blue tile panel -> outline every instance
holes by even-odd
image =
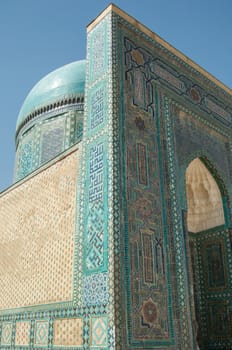
[[[89,130],[91,131],[97,128],[102,128],[106,118],[107,113],[106,96],[106,82],[102,81],[99,85],[98,83],[92,91],[90,98],[90,106],[91,106],[89,122]]]
[[[125,260],[124,264],[126,284],[123,288],[126,296],[127,308],[121,312],[126,312],[127,328],[124,332],[132,348],[144,346],[148,347],[169,346],[174,343],[172,304],[172,291],[170,281],[170,259],[169,252],[170,246],[168,234],[166,228],[168,215],[163,190],[162,146],[160,140],[160,134],[159,115],[156,109],[157,101],[157,87],[147,78],[148,70],[144,65],[148,59],[140,49],[128,38],[123,38],[124,47],[120,47],[125,63],[121,68],[121,75],[124,79],[123,88],[123,98],[121,102],[124,108],[121,127],[123,131],[122,153],[124,161],[121,175],[125,182],[123,196],[124,218],[125,224],[124,228],[125,236]],[[122,344],[125,346],[125,339]]]
[[[230,216],[228,197],[228,189],[231,183],[228,151],[231,150],[230,131],[231,116],[230,97],[202,75],[197,84],[192,77],[199,77],[200,73],[188,66],[187,62],[182,62],[152,39],[120,18],[120,29],[118,34],[119,42],[119,49],[123,56],[121,60],[121,88],[120,95],[122,118],[121,130],[122,134],[122,153],[124,157],[122,176],[127,183],[122,185],[123,193],[125,252],[124,268],[127,283],[125,292],[127,328],[123,333],[132,348],[143,347],[147,341],[147,346],[162,347],[180,347],[187,350],[195,348],[197,337],[195,326],[198,321],[204,338],[201,342],[202,347],[208,349],[221,349],[231,347],[226,325],[229,321],[229,295],[215,294],[213,298],[218,298],[218,305],[205,303],[204,308],[210,311],[198,315],[199,320],[195,319],[193,305],[189,303],[191,290],[187,287],[191,278],[188,268],[189,258],[187,237],[183,228],[181,206],[186,207],[185,178],[185,170],[190,161],[196,157],[202,157],[218,181],[224,200],[226,215]],[[210,323],[216,329],[220,313],[225,315],[224,329],[228,339],[210,340]],[[230,283],[223,269],[220,274],[211,273],[212,263],[204,262],[211,267],[200,283],[208,278],[210,284]],[[218,245],[214,242],[205,253],[201,252],[199,256],[214,256],[218,265],[224,266]],[[175,337],[179,332],[173,321],[174,313],[178,314],[181,337]],[[212,321],[213,308],[218,315]],[[202,323],[207,318],[208,326]],[[209,96],[209,85],[212,95]],[[161,304],[162,317],[159,310]],[[209,330],[204,334],[204,328]],[[218,164],[215,168],[211,164]],[[217,93],[221,100],[217,99]],[[158,299],[163,298],[163,302]]]
[[[41,164],[42,164],[50,160],[60,153],[61,153],[63,149],[64,137],[64,123],[65,122],[61,121],[59,123],[55,123],[55,126],[53,122],[52,125],[45,124],[44,126],[43,126],[41,134],[42,134],[41,145]]]
[[[83,131],[83,111],[76,110],[65,111],[61,114],[45,117],[19,138],[19,143],[17,149],[17,156],[15,164],[15,173],[14,177],[15,181],[20,180],[46,162],[49,161],[82,139]]]
[[[95,274],[92,274],[84,277],[83,284],[83,299],[84,305],[98,305],[107,304],[109,295],[108,292],[108,274],[106,273],[99,273]]]
[[[89,34],[88,39],[90,42],[89,46],[91,51],[90,54],[91,56],[88,63],[89,65],[89,72],[88,83],[92,83],[98,79],[101,79],[106,72],[109,64],[108,57],[108,46],[109,42],[107,42],[107,37],[109,29],[107,21],[103,20],[100,24],[95,27]]]
[[[77,297],[77,304],[86,305],[87,309],[86,313],[91,322],[84,326],[85,333],[84,338],[85,342],[89,344],[91,348],[110,348],[114,349],[114,304],[108,302],[113,299],[114,288],[113,273],[113,256],[112,193],[113,161],[112,157],[113,143],[112,114],[112,104],[111,39],[111,14],[104,18],[88,33],[87,44],[87,75],[86,84],[84,125],[83,130],[82,152],[83,156],[81,165],[82,171],[80,182],[80,190],[78,194],[78,202],[80,206],[77,229],[78,235],[78,243],[81,248],[81,255],[82,263],[79,267],[76,277],[77,289],[81,291]],[[107,314],[92,318],[91,310],[104,310]]]
[[[36,321],[35,324],[35,336],[34,345],[36,346],[40,346],[44,347],[48,346],[49,327],[49,321],[45,320],[40,320],[42,321]]]

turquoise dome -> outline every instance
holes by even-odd
[[[61,67],[53,71],[40,80],[32,89],[26,98],[20,110],[16,126],[16,131],[20,126],[25,120],[29,114],[38,109],[65,98],[71,97],[75,95],[83,95],[85,86],[85,59],[80,61],[76,61]]]

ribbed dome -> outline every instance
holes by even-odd
[[[61,67],[50,73],[40,80],[32,89],[26,98],[21,108],[18,118],[16,126],[16,132],[19,127],[25,120],[29,114],[38,109],[42,107],[46,106],[59,100],[64,99],[77,94],[83,95],[85,86],[85,59],[80,61],[76,61]]]

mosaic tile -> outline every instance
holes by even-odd
[[[109,295],[108,292],[108,275],[105,273],[101,273],[99,274],[94,274],[87,276],[84,277],[83,284],[83,300],[84,304],[89,305],[107,304]]]
[[[36,321],[35,326],[35,337],[34,342],[35,346],[48,346],[49,325],[49,322],[47,321]]]
[[[1,341],[1,345],[11,345],[12,332],[13,324],[10,322],[3,322],[2,325],[2,330]]]
[[[108,337],[107,335],[108,329],[108,322],[107,317],[101,317],[99,318],[91,318],[91,347],[95,347],[102,348],[107,347],[108,343],[107,341]]]
[[[50,160],[63,151],[64,135],[65,130],[64,121],[66,120],[60,120],[60,118],[59,117],[57,121],[51,120],[53,121],[45,122],[42,128],[41,133],[41,156],[40,160],[41,164],[42,164]]]
[[[106,88],[104,82],[103,84],[101,83],[96,86],[90,96],[90,109],[89,124],[89,128],[91,131],[96,128],[102,127],[105,120],[105,117],[107,113],[106,96]]]
[[[88,244],[85,249],[86,261],[86,268],[89,270],[95,270],[103,266],[104,262],[104,204],[101,202],[97,202],[93,204],[95,205],[90,206],[89,216],[88,217],[87,230],[86,243]]]
[[[20,158],[19,162],[20,162],[19,168],[19,172],[17,176],[17,179],[20,179],[24,177],[31,172],[32,168],[32,164],[33,146],[33,140],[30,138],[33,138],[33,133],[31,133],[26,137],[25,137],[23,142],[20,148]]]
[[[176,77],[166,69],[164,68],[156,62],[155,61],[152,65],[152,71],[160,77],[169,83],[182,92],[185,92],[186,90],[185,84],[180,79]]]
[[[113,243],[111,243],[111,251],[108,246],[113,239],[113,232],[112,225],[109,220],[108,207],[112,208],[111,200],[112,196],[112,184],[109,178],[111,176],[113,167],[112,160],[112,124],[111,116],[112,112],[111,71],[111,16],[109,13],[100,24],[88,33],[87,50],[87,55],[88,59],[86,87],[87,87],[86,107],[84,120],[83,139],[83,161],[88,153],[88,161],[83,163],[83,169],[81,181],[82,198],[85,202],[83,206],[84,214],[80,214],[79,226],[83,241],[84,254],[83,275],[80,274],[83,282],[81,288],[83,295],[82,300],[94,311],[97,305],[100,309],[109,308],[100,303],[108,303],[111,295],[112,301],[113,289],[113,281],[108,278],[108,269],[113,270]],[[90,331],[87,323],[84,328],[84,340],[88,342]],[[113,327],[113,310],[108,313]],[[101,54],[101,59],[96,63],[96,57]],[[109,341],[113,344],[113,331]],[[111,281],[111,289],[107,284]],[[89,292],[86,291],[89,285]],[[99,274],[100,271],[105,274]]]
[[[99,200],[103,199],[104,181],[104,171],[103,173],[104,165],[104,144],[102,143],[97,144],[97,145],[90,148],[89,167],[90,184],[89,185],[89,202],[91,203],[97,200]]]
[[[166,210],[161,190],[162,182],[160,165],[162,161],[160,150],[159,134],[157,130],[158,120],[154,120],[155,91],[151,94],[149,79],[152,75],[149,63],[146,71],[140,61],[147,62],[153,58],[142,49],[138,49],[134,43],[128,37],[124,41],[125,46],[123,51],[126,64],[121,67],[125,79],[123,88],[124,100],[124,112],[127,117],[123,119],[123,126],[126,141],[123,148],[124,171],[121,175],[126,183],[127,192],[123,196],[123,207],[127,209],[124,212],[126,222],[125,227],[125,267],[126,284],[125,289],[128,300],[126,315],[131,347],[135,343],[146,344],[155,347],[169,340],[173,337],[172,326],[172,316],[168,310],[168,302],[171,302],[171,292],[167,285],[168,277],[166,269],[168,262],[167,252],[169,245],[167,234],[164,229],[165,223],[162,216],[161,206]],[[148,321],[148,315],[149,311],[145,312],[146,302],[151,295],[155,295],[155,299],[158,305],[161,305],[162,313],[158,312],[157,306],[152,302],[148,305],[152,305],[156,316],[153,321]],[[138,97],[137,85],[134,90],[131,85],[138,80],[139,72],[142,77],[143,90]],[[151,109],[147,107],[149,101]],[[137,60],[135,64],[134,57]]]
[[[231,114],[223,108],[214,102],[210,99],[206,97],[205,99],[205,103],[207,107],[208,108],[214,112],[218,115],[227,120],[228,121],[232,120],[231,119]]]
[[[83,131],[83,103],[78,103],[73,106],[73,109],[67,106],[62,113],[53,111],[48,115],[41,115],[41,122],[36,123],[34,127],[30,129],[19,137],[19,142],[17,146],[17,156],[15,166],[14,180],[16,181],[23,178],[36,169],[42,164],[52,159],[62,152],[71,147],[75,143],[82,139]],[[73,121],[72,128],[70,123],[71,119]]]
[[[90,42],[91,57],[90,66],[90,70],[89,77],[90,81],[93,81],[100,77],[103,73],[104,74],[107,67],[107,54],[106,39],[105,41],[106,35],[107,25],[105,19],[103,19],[103,21],[97,26],[93,29],[89,38]]]

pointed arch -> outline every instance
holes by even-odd
[[[211,228],[223,225],[225,224],[224,210],[223,205],[223,201],[221,191],[215,179],[207,167],[204,163],[201,158],[194,158],[189,165],[186,170],[186,192],[188,208],[187,222],[188,230],[192,232],[197,232],[204,231]]]
[[[188,203],[187,205],[186,182],[186,173],[187,169],[190,164],[194,159],[199,158],[208,170],[216,182],[221,194],[223,205],[225,221],[225,226],[229,228],[232,222],[232,217],[230,214],[231,203],[228,188],[229,190],[229,184],[224,175],[220,170],[216,163],[211,154],[207,153],[206,151],[202,152],[198,150],[198,151],[191,154],[185,159],[180,169],[180,190],[181,196],[182,208],[187,211]]]
[[[194,152],[187,157],[184,162],[184,174],[186,174],[186,170],[191,162],[195,159],[198,158],[202,161],[213,177],[217,183],[218,186],[221,192],[222,197],[226,197],[229,201],[229,196],[227,188],[228,185],[222,173],[218,167],[215,162],[215,159],[213,159],[212,155],[207,152],[205,151],[207,150],[201,151],[198,150],[197,152]],[[184,185],[185,187],[185,182]]]

